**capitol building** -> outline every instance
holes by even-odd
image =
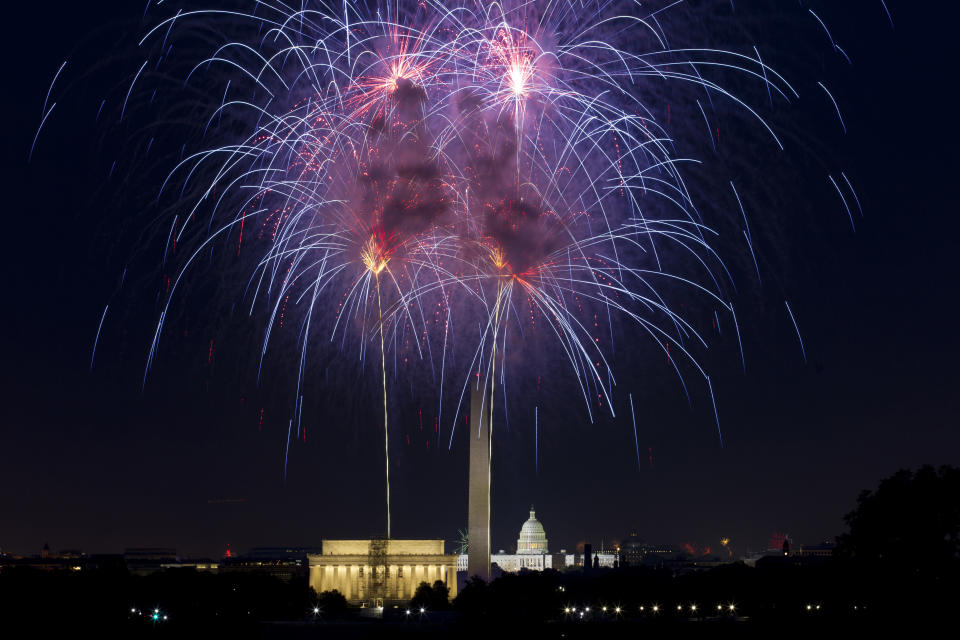
[[[535,509],[531,506],[529,517],[522,525],[516,547],[516,553],[509,554],[502,550],[489,556],[491,563],[496,565],[504,572],[518,572],[522,569],[540,571],[547,569],[563,569],[580,565],[584,562],[581,556],[562,550],[558,553],[549,553],[548,541],[543,524],[536,518]],[[616,554],[599,551],[596,555],[600,567],[612,567],[616,559]],[[468,567],[468,554],[459,554],[457,561],[457,571],[466,572]]]

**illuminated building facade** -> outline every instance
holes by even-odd
[[[559,569],[572,565],[573,556],[567,556],[561,551],[561,555],[549,554],[548,542],[543,525],[536,519],[535,510],[531,507],[529,518],[522,526],[517,542],[517,553],[509,554],[502,550],[495,554],[490,554],[490,561],[498,567],[502,572],[517,572],[521,570],[541,571],[545,569],[555,568]],[[467,571],[470,577],[468,554],[462,554],[458,559],[457,568],[461,571]]]
[[[542,525],[536,518],[533,506],[531,506],[529,518],[522,526],[517,545],[517,555],[540,555],[548,553],[548,543],[545,531]]]
[[[380,606],[405,603],[411,599],[421,582],[432,584],[439,580],[448,587],[450,599],[457,595],[456,569],[457,555],[444,554],[444,540],[416,540],[375,539],[371,540],[322,540],[322,554],[308,554],[309,572],[309,583],[317,593],[338,590],[352,605]]]

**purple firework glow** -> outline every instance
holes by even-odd
[[[181,9],[151,27],[139,43],[152,52],[126,87],[119,119],[128,117],[133,96],[157,94],[144,86],[152,69],[182,69],[183,91],[210,107],[204,114],[200,150],[185,152],[160,189],[160,198],[174,199],[163,259],[175,263],[150,347],[145,376],[153,364],[171,307],[195,264],[222,249],[243,261],[244,305],[266,315],[260,362],[281,328],[294,326],[299,353],[294,407],[287,434],[299,433],[307,370],[315,353],[327,345],[372,366],[382,392],[385,454],[389,457],[390,370],[388,361],[414,362],[438,391],[438,419],[453,440],[470,383],[482,379],[507,401],[508,373],[536,360],[528,353],[541,347],[571,372],[591,420],[598,409],[614,412],[616,336],[627,330],[645,335],[661,350],[689,396],[686,370],[709,396],[719,432],[712,382],[694,353],[709,342],[692,313],[673,304],[678,289],[694,294],[710,308],[709,321],[739,330],[729,292],[734,284],[721,252],[720,231],[699,208],[685,179],[684,166],[701,163],[678,152],[690,138],[707,136],[716,150],[721,130],[710,120],[718,110],[738,112],[757,134],[752,142],[783,151],[785,145],[761,112],[766,107],[791,105],[799,93],[750,46],[741,52],[670,44],[696,12],[680,2],[579,1],[392,0],[380,3],[306,1],[300,9],[273,2],[254,2],[246,10]],[[749,220],[734,182],[730,182],[751,266],[760,275]],[[849,211],[857,196],[845,174],[831,182]],[[676,104],[696,105],[694,121],[676,122]],[[835,96],[820,82],[834,114],[845,128]],[[799,339],[798,322],[788,302],[785,307]],[[846,57],[827,30],[833,49]]]

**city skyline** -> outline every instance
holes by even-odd
[[[808,544],[839,536],[860,492],[902,468],[956,463],[959,449],[956,302],[951,294],[960,197],[952,185],[957,168],[951,98],[937,95],[952,69],[948,20],[935,24],[893,1],[894,30],[877,2],[850,9],[817,5],[855,64],[821,63],[844,110],[847,148],[821,150],[853,177],[865,212],[854,233],[828,182],[786,221],[769,221],[759,268],[774,283],[744,287],[753,312],[740,317],[744,367],[730,332],[706,356],[723,436],[721,444],[709,395],[694,394],[691,407],[663,358],[623,372],[612,394],[618,417],[596,412],[592,424],[573,381],[562,376],[538,381],[517,382],[525,397],[508,402],[509,419],[494,425],[491,551],[507,548],[531,502],[543,516],[549,537],[569,547],[635,531],[651,543],[704,543],[729,537],[737,550],[756,549],[776,530]],[[266,384],[257,385],[257,334],[222,317],[201,318],[188,306],[178,309],[177,339],[166,344],[145,384],[143,373],[155,320],[157,283],[145,275],[160,257],[119,244],[118,237],[167,234],[166,227],[143,231],[124,208],[138,200],[106,177],[118,143],[92,128],[99,96],[126,74],[132,58],[95,42],[103,33],[129,44],[143,29],[139,6],[60,7],[47,25],[49,43],[9,69],[18,98],[6,105],[4,174],[8,179],[7,310],[2,316],[4,448],[7,453],[0,476],[0,548],[25,553],[43,544],[95,553],[171,544],[184,555],[218,557],[217,550],[369,537],[383,532],[383,433],[380,379],[351,359],[316,374],[319,390],[304,402],[312,416],[302,439],[287,453],[290,385],[275,383],[297,356],[267,365]],[[392,538],[454,538],[467,525],[467,439],[461,430],[447,447],[450,424],[435,427],[436,405],[416,400],[395,403],[391,438]],[[107,320],[105,339],[91,361],[105,306],[129,263],[137,278],[127,287],[148,294]],[[61,100],[27,161],[51,79],[69,54]],[[6,45],[13,51],[33,50],[28,34],[16,33]],[[755,40],[775,58],[772,35],[759,29]],[[804,115],[828,129],[835,114],[821,111]],[[29,8],[15,7],[14,23],[29,22]],[[419,377],[396,396],[416,397]],[[745,168],[736,180],[749,183],[752,173]],[[628,402],[635,407],[635,435]]]

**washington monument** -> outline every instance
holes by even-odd
[[[490,578],[490,529],[491,441],[491,406],[489,394],[489,383],[484,383],[482,379],[479,384],[473,386],[471,391],[470,424],[468,516],[468,577],[479,576],[487,583]]]

